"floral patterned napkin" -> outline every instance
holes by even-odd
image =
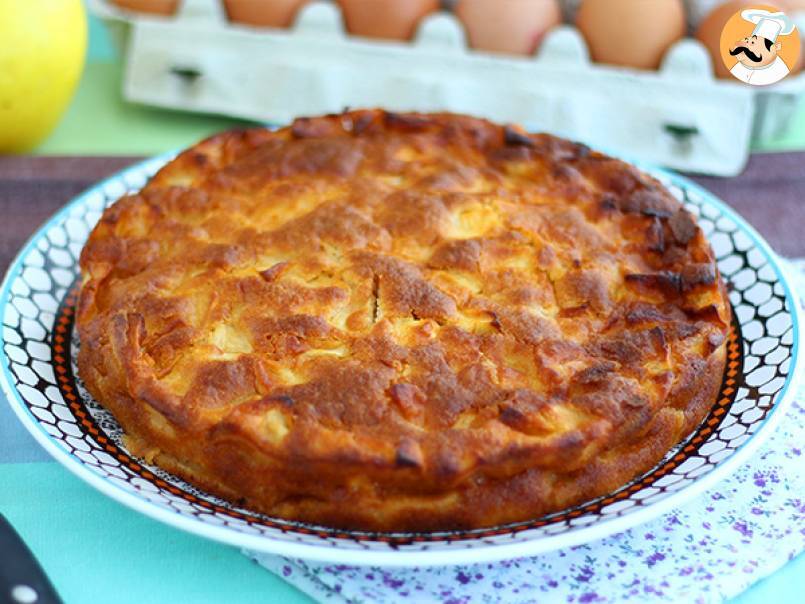
[[[540,601],[584,603],[624,601],[653,602],[719,602],[737,595],[805,550],[805,386],[774,435],[759,449],[752,460],[714,488],[677,509],[637,527],[594,542],[533,557],[495,563],[444,567],[400,569],[323,564],[244,551],[253,559],[319,601],[352,603],[367,602],[497,602],[514,603]],[[786,263],[801,297],[805,298],[805,260]]]

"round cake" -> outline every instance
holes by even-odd
[[[105,211],[81,254],[82,285],[77,320],[80,343],[78,370],[90,394],[117,417],[132,452],[237,505],[272,516],[340,528],[377,531],[422,531],[477,528],[534,519],[610,492],[652,468],[703,419],[715,400],[723,375],[730,309],[712,251],[693,218],[661,184],[630,165],[566,140],[454,114],[407,114],[362,110],[299,120],[277,132],[261,128],[217,134],[176,156],[138,193],[125,196]]]

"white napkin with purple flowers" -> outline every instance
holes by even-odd
[[[458,604],[470,602],[504,602],[508,604],[531,602],[720,602],[737,595],[805,550],[805,388],[801,389],[776,433],[760,448],[751,461],[709,491],[677,509],[627,531],[583,545],[531,557],[496,563],[427,568],[393,569],[319,563],[264,554],[244,553],[320,602],[440,602]],[[787,263],[795,286],[805,300],[805,259]]]

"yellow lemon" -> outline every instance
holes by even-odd
[[[73,94],[83,67],[87,43],[87,18],[82,0],[0,0],[0,152],[17,152],[29,149],[47,135],[57,123]]]

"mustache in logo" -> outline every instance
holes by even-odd
[[[751,61],[755,62],[759,62],[763,59],[761,56],[756,54],[750,50],[746,47],[742,46],[739,46],[729,52],[730,55],[735,56],[739,55],[740,53],[744,53]]]

